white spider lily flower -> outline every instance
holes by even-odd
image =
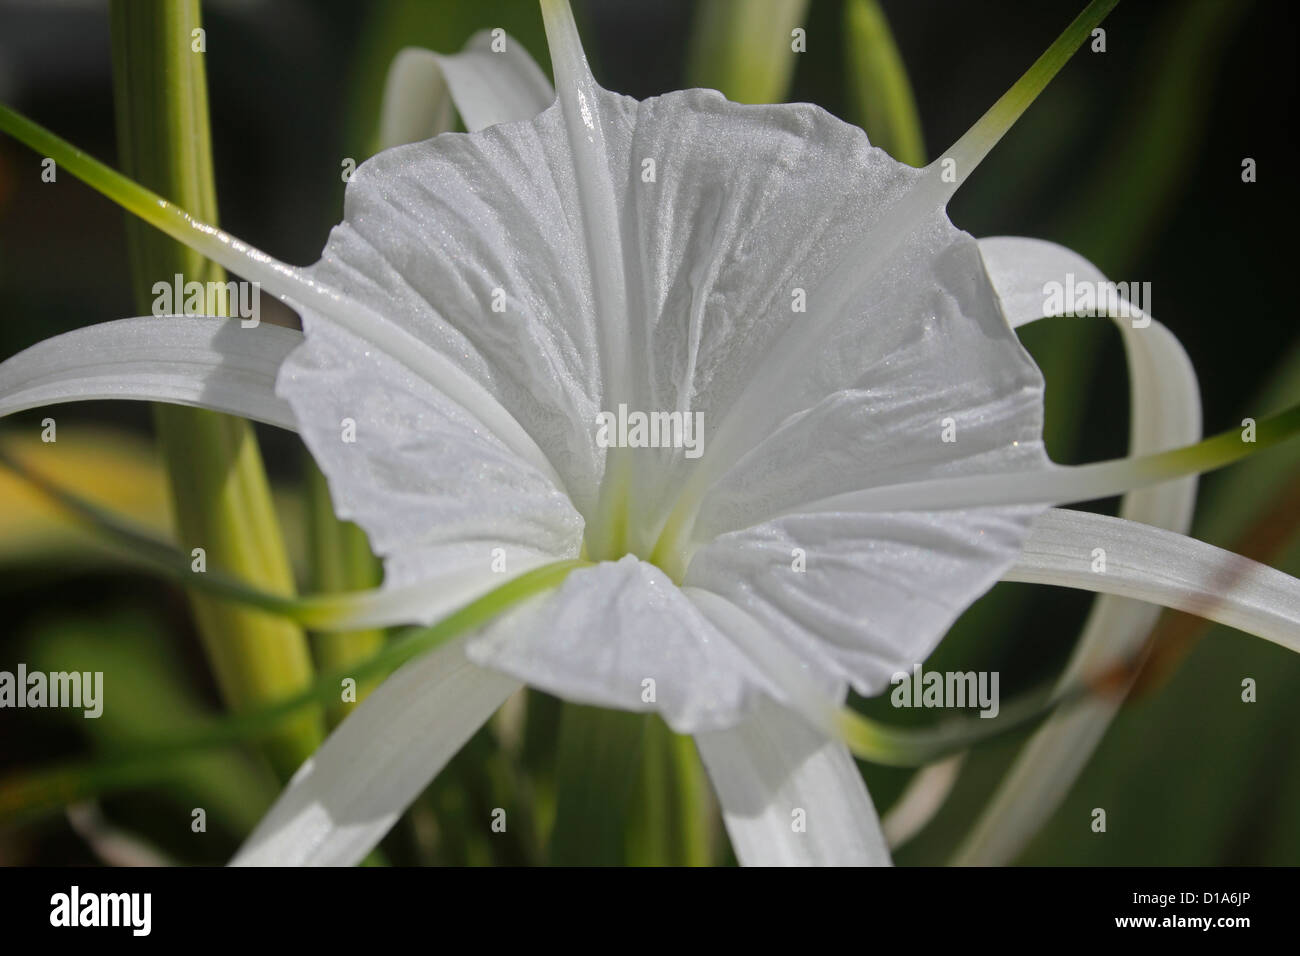
[[[494,65],[480,47],[446,59],[411,54],[394,73],[385,131],[397,139],[438,129],[439,86],[422,107],[399,92],[445,81],[470,131],[388,149],[358,167],[347,188],[345,215],[314,267],[291,268],[200,222],[80,156],[62,162],[154,224],[295,306],[305,333],[212,320],[129,319],[60,336],[0,364],[0,413],[58,401],[110,397],[171,401],[229,411],[299,431],[326,475],[341,515],[363,526],[387,570],[383,593],[367,598],[365,622],[431,622],[492,592],[504,579],[570,562],[580,565],[484,626],[406,665],[372,693],[302,768],[234,861],[249,864],[346,864],[358,862],[471,734],[523,683],[578,702],[658,714],[697,741],[742,863],[880,864],[890,859],[874,808],[840,733],[847,690],[874,696],[928,655],[963,609],[1003,576],[1081,587],[1199,612],[1300,650],[1300,581],[1184,537],[1196,472],[1244,455],[1225,438],[1183,448],[1200,437],[1195,380],[1175,338],[1157,324],[1127,335],[1137,391],[1160,403],[1136,424],[1132,459],[1073,468],[1052,465],[1041,444],[1043,380],[1011,327],[1038,317],[1031,293],[1072,262],[1069,251],[1020,239],[978,242],[949,223],[945,202],[1110,4],[1092,4],[1045,57],[1028,93],[1020,84],[939,162],[915,171],[871,147],[863,133],[811,105],[739,106],[708,90],[686,90],[639,102],[601,89],[590,74],[566,0],[541,0],[558,86],[555,102],[540,111],[538,73],[515,54],[486,86],[473,79]],[[605,447],[597,422],[624,409],[704,422],[701,456],[680,447]],[[1047,508],[1156,485],[1128,500],[1127,521]],[[1114,549],[1115,575],[1082,575],[1099,539]],[[9,113],[4,127],[37,146],[53,139]],[[1273,441],[1295,429],[1292,418],[1259,427]]]

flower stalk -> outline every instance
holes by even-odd
[[[125,173],[208,223],[217,219],[198,2],[114,2],[111,7],[115,92],[120,160]],[[271,592],[292,595],[295,587],[255,437],[249,422],[201,410],[158,406],[155,415],[158,443],[170,480],[178,532],[188,548],[203,548],[206,561]],[[226,705],[237,711],[274,701],[311,685],[313,668],[305,635],[295,622],[192,592],[191,601],[204,646]],[[132,218],[126,223],[138,304],[148,311],[153,284],[182,274],[187,281],[220,282],[226,278],[220,267]],[[264,751],[278,774],[286,780],[322,740],[323,729],[319,713],[310,709],[294,713],[264,740]]]
[[[382,576],[381,570],[369,547],[366,537],[359,527],[336,517],[324,476],[309,456],[304,456],[304,480],[307,502],[307,525],[310,544],[309,551],[314,591],[325,594],[363,590],[378,586]],[[379,627],[341,633],[319,632],[312,635],[312,647],[317,665],[325,672],[344,671],[351,665],[369,659],[383,647],[385,632]],[[327,713],[331,725],[338,724],[375,685],[373,681],[357,684],[355,701],[331,703]]]

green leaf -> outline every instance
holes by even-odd
[[[111,6],[116,111],[121,165],[125,173],[207,222],[217,222],[203,53],[196,51],[195,33],[202,29],[197,0],[114,0]],[[169,473],[179,535],[188,548],[200,548],[215,563],[268,591],[292,595],[294,582],[253,430],[249,422],[205,411],[162,406],[155,411],[158,442]],[[289,695],[311,683],[313,668],[305,634],[293,622],[194,593],[190,599],[209,660],[227,705],[238,711]],[[182,275],[185,281],[224,282],[221,268],[132,218],[126,225],[137,299],[142,311],[149,311],[153,283]],[[281,777],[286,780],[324,738],[320,714],[309,710],[296,713],[264,741],[266,754]]]
[[[911,84],[886,16],[877,0],[846,0],[844,11],[844,43],[853,121],[862,126],[872,144],[883,149],[898,161],[917,167],[925,166],[926,156],[920,121]]]
[[[802,28],[809,0],[701,0],[697,5],[688,51],[687,80],[689,86],[716,89],[735,102],[756,104],[785,102],[796,65],[793,31]]]

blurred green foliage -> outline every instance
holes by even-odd
[[[1116,277],[1152,280],[1156,315],[1182,339],[1202,377],[1207,432],[1217,431],[1300,398],[1300,346],[1289,314],[1291,240],[1281,233],[1296,197],[1287,166],[1295,97],[1294,11],[1288,3],[1156,0],[1123,3],[1107,23],[1107,53],[1080,52],[954,200],[951,218],[976,235],[1037,235],[1074,247]],[[1300,660],[1239,633],[1213,627],[1121,713],[1067,800],[1022,859],[1030,863],[1289,863],[1300,861]],[[217,178],[230,231],[290,260],[314,256],[342,208],[341,160],[370,153],[387,64],[403,45],[455,50],[476,30],[502,26],[549,68],[536,6],[519,0],[385,0],[365,5],[324,1],[207,10]],[[693,747],[652,719],[592,712],[531,692],[513,701],[463,749],[383,844],[392,863],[714,862],[729,856]],[[804,18],[809,52],[793,56],[788,99],[811,101],[872,130],[875,142],[898,151],[949,145],[1015,80],[1082,5],[1082,0],[955,4],[931,0],[811,0]],[[25,570],[20,555],[0,547],[7,621],[0,663],[78,660],[105,672],[114,717],[97,722],[46,714],[5,735],[0,777],[140,739],[152,728],[199,725],[217,710],[215,692],[177,594],[96,566]],[[117,214],[74,182],[37,190],[37,160],[0,139],[0,354],[8,355],[56,331],[132,313]],[[592,2],[574,2],[596,75],[607,87],[641,97],[705,80],[747,99],[747,84],[772,80],[744,56],[709,52],[742,34],[691,39],[691,31],[732,4]],[[223,860],[274,792],[264,771],[232,749],[182,760],[165,783],[105,798],[105,813],[186,863]],[[1024,330],[1047,381],[1047,444],[1056,461],[1075,462],[1124,454],[1128,395],[1118,338],[1105,322],[1058,320]],[[974,605],[926,665],[932,669],[1000,669],[1004,695],[1036,686],[1059,671],[1084,619],[1087,595],[1004,584]],[[37,45],[65,43],[69,29],[98,39],[81,65],[29,65],[14,105],[99,155],[112,158],[106,19],[89,12],[77,23],[34,14],[24,25]],[[1300,574],[1300,546],[1285,494],[1300,473],[1300,450],[1294,446],[1206,479],[1195,534],[1249,554],[1261,522],[1290,523],[1283,546],[1253,557]],[[1009,764],[1022,734],[973,751],[944,810],[898,857],[900,863],[943,863]],[[870,75],[881,62],[845,45],[847,17],[882,8],[920,111],[914,147],[872,115]],[[6,861],[83,862],[89,853],[57,816],[0,827],[0,854]],[[286,488],[302,489],[301,447],[292,437],[261,433],[271,474]],[[80,421],[145,430],[141,410],[101,404],[66,410]],[[908,771],[863,767],[877,804],[885,811],[909,779]],[[213,839],[198,847],[186,837],[190,806],[209,807]],[[928,717],[871,700],[862,709],[882,721],[923,724]],[[495,807],[510,816],[505,839],[486,830]],[[1260,182],[1240,183],[1240,160],[1259,160]],[[1259,681],[1259,703],[1241,703],[1241,678]],[[1106,807],[1110,832],[1092,834],[1088,814]],[[124,604],[122,590],[149,591]]]

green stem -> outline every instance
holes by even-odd
[[[1117,4],[1119,0],[1093,0],[1088,5],[1010,89],[998,99],[972,127],[945,153],[943,160],[955,160],[957,174],[956,183],[963,181],[1033,102],[1098,25]]]
[[[194,31],[202,28],[197,0],[114,0],[111,6],[115,92],[120,162],[127,174],[205,222],[216,222],[217,212],[210,142],[203,54],[192,49]],[[206,559],[274,594],[293,595],[294,583],[254,433],[247,421],[199,410],[162,406],[155,413],[158,442],[169,475],[178,531],[186,549],[203,548]],[[204,647],[226,704],[238,712],[292,694],[311,683],[313,669],[305,636],[294,622],[192,592],[191,601]],[[137,300],[144,312],[151,308],[153,283],[183,276],[183,281],[224,282],[221,268],[131,218],[127,230]],[[279,775],[286,780],[324,738],[320,715],[313,710],[294,714],[264,740],[264,750]]]
[[[645,718],[641,760],[626,835],[627,854],[625,863],[637,866],[708,866],[712,861],[712,825],[716,806],[692,737],[674,734],[658,716],[650,715]]]
[[[562,709],[557,758],[557,799],[555,824],[551,834],[549,856],[553,865],[623,865],[626,861],[627,845],[647,725],[648,715],[599,708],[565,702]]]
[[[319,594],[336,594],[373,588],[379,585],[382,573],[362,530],[353,523],[341,520],[335,514],[325,478],[311,457],[304,455],[304,472],[307,503],[307,523],[310,541],[309,555],[312,567],[312,588]],[[327,671],[343,670],[376,654],[386,641],[383,629],[373,628],[346,632],[319,632],[312,635],[313,650],[318,666]],[[332,726],[338,724],[356,705],[344,702],[332,701],[327,713]],[[372,682],[357,685],[357,704],[376,686]]]

